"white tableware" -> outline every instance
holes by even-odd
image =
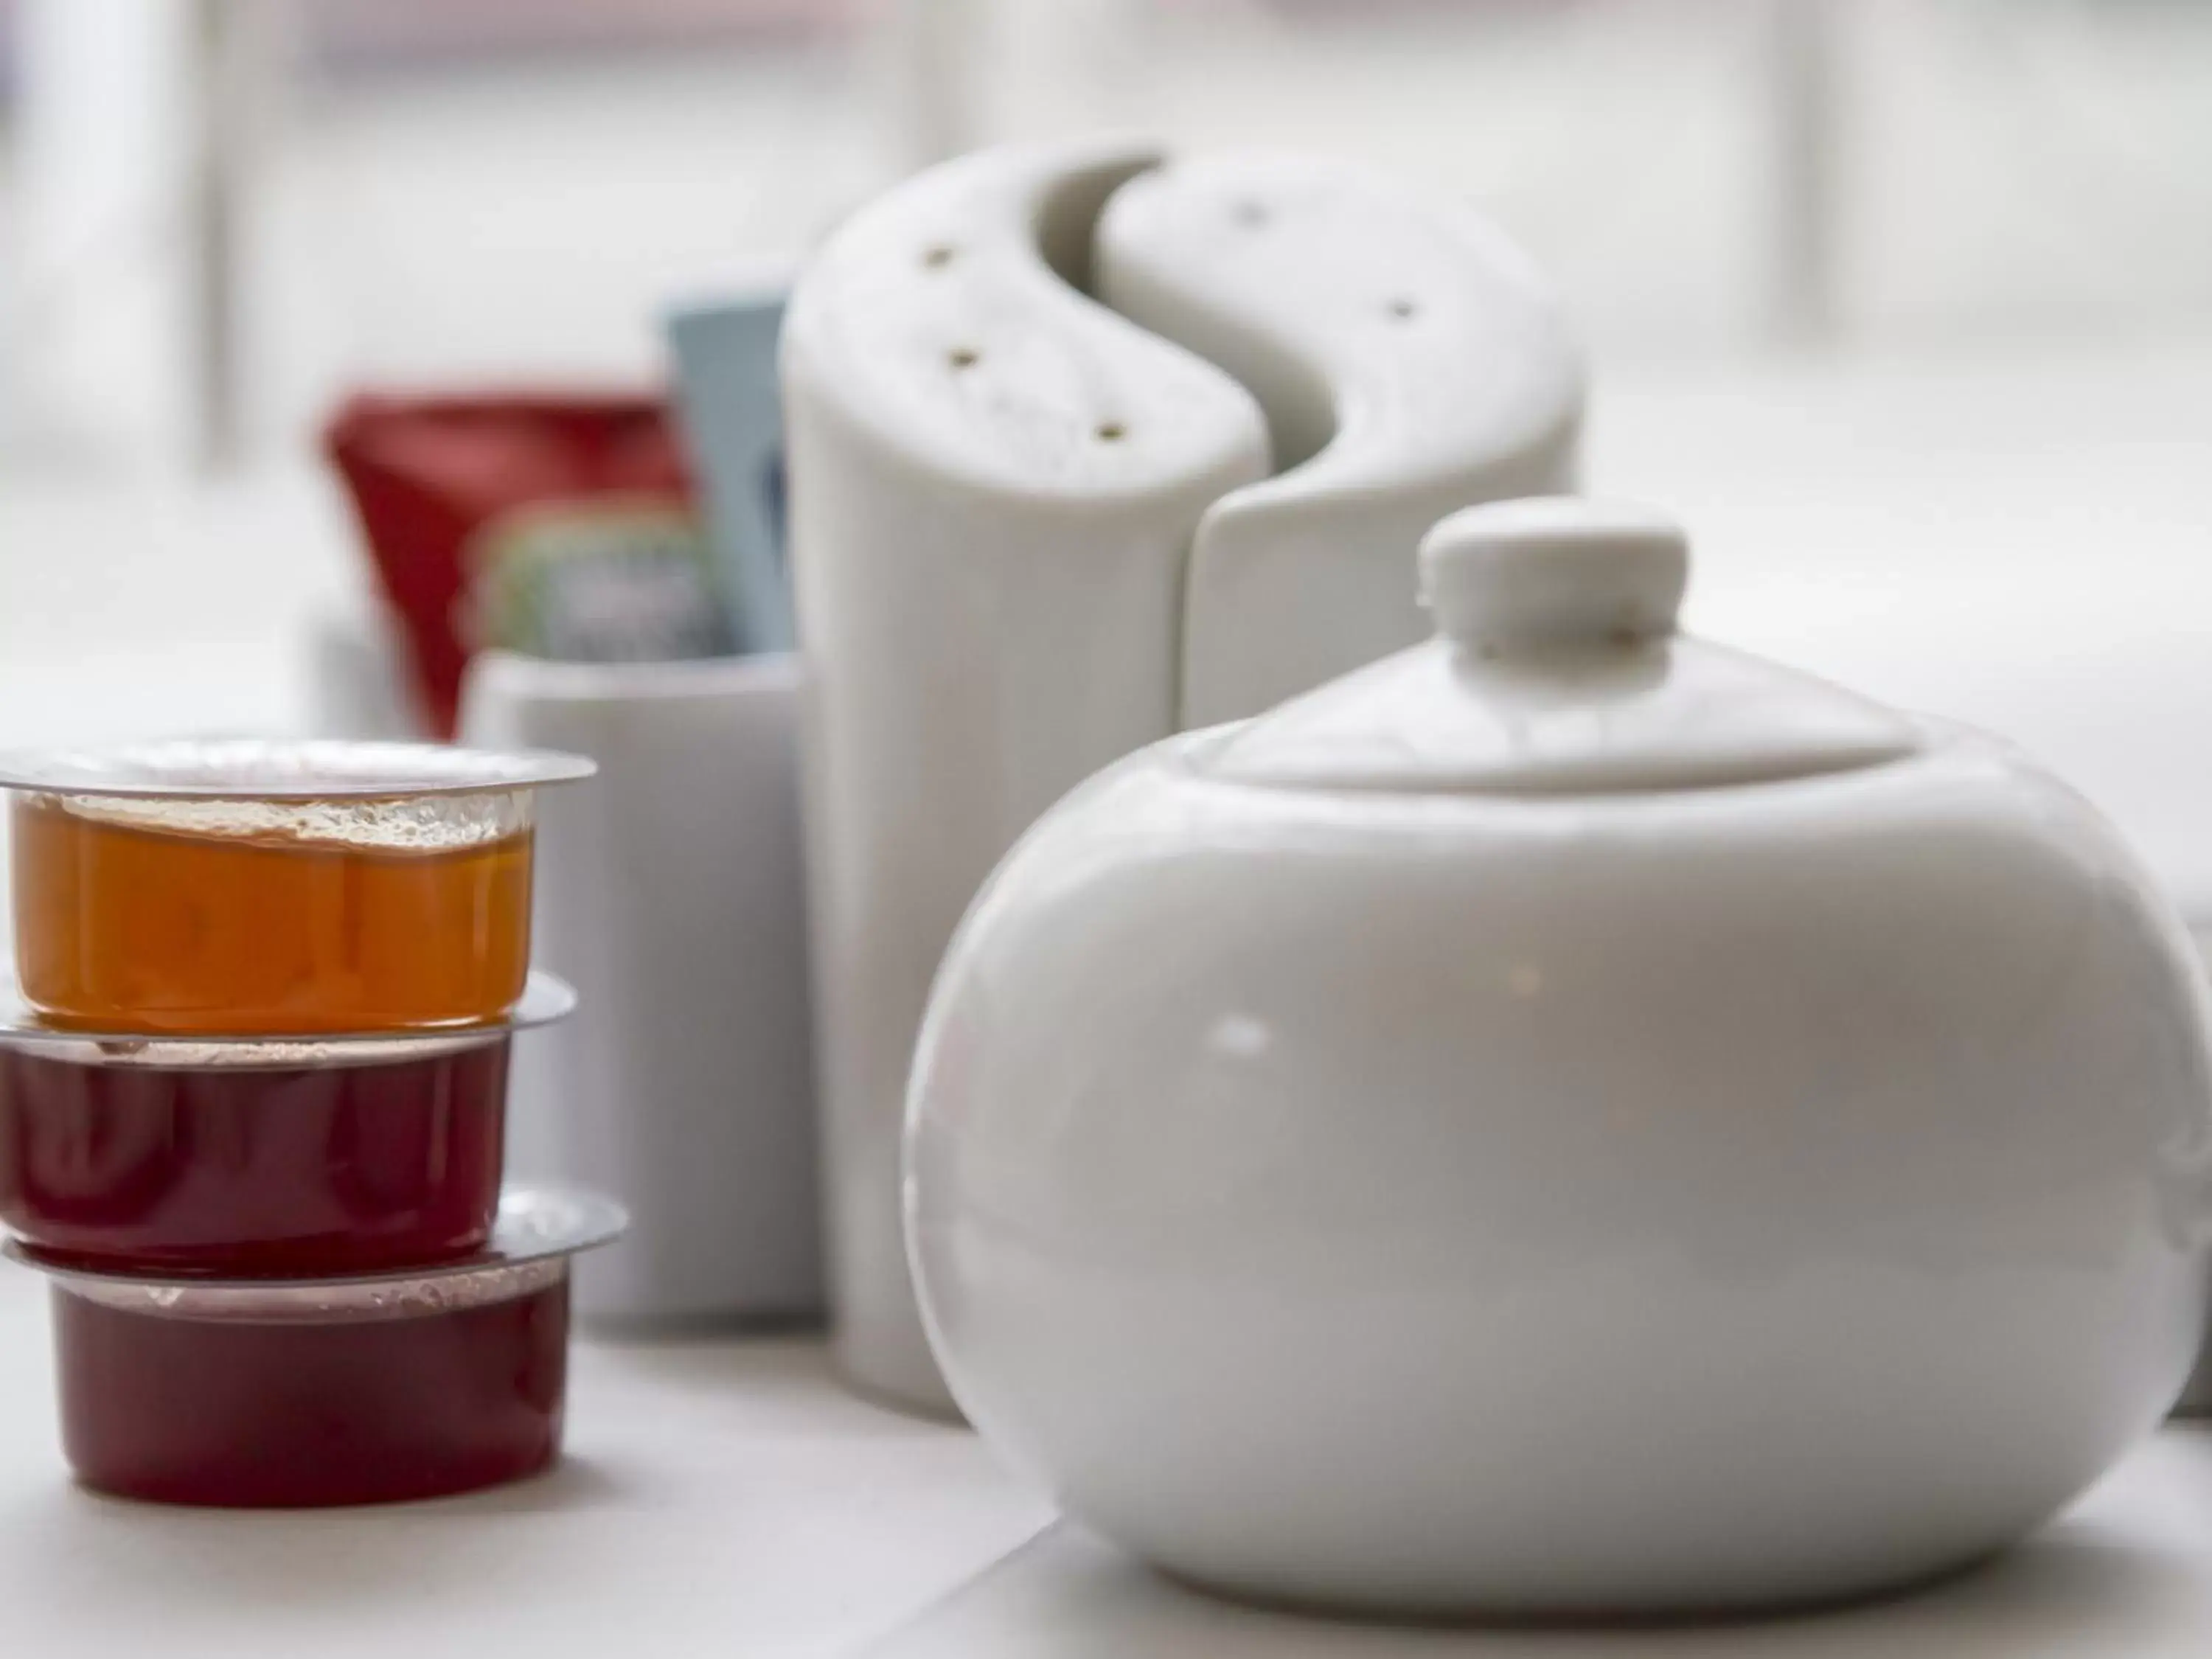
[[[810,685],[806,734],[809,861],[838,1352],[848,1375],[869,1391],[928,1409],[950,1406],[916,1317],[897,1216],[897,1128],[914,1042],[932,975],[958,916],[994,862],[1037,815],[1091,770],[1191,721],[1248,713],[1419,636],[1408,579],[1417,532],[1449,504],[1567,484],[1582,384],[1563,326],[1520,257],[1468,210],[1316,164],[1249,160],[1165,167],[1144,147],[1095,143],[990,151],[922,173],[852,217],[795,284],[783,333],[793,585]]]
[[[990,878],[950,948],[922,1034],[908,1111],[908,1226],[927,1322],[957,1398],[975,1425],[1079,1519],[1182,1578],[1247,1596],[1393,1613],[1623,1613],[1752,1607],[1873,1592],[1966,1565],[2032,1528],[2087,1486],[2173,1403],[2203,1328],[2212,1111],[2205,982],[2169,904],[2095,811],[2013,748],[1674,632],[1687,559],[1679,531],[1641,511],[1556,500],[1474,509],[1438,526],[1421,550],[1438,636],[1256,719],[1163,742],[1098,775],[1043,817]]]
[[[788,654],[629,665],[558,663],[492,651],[472,659],[462,696],[461,729],[472,740],[507,745],[561,743],[599,763],[596,783],[548,802],[537,830],[536,959],[572,981],[580,1001],[572,1022],[516,1052],[509,1120],[509,1169],[515,1176],[607,1190],[632,1212],[629,1237],[580,1268],[576,1306],[586,1319],[651,1322],[782,1318],[818,1310],[821,1292],[805,941],[797,793],[798,662]]]

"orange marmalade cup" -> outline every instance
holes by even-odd
[[[15,792],[10,815],[17,976],[23,998],[52,1023],[153,1034],[359,1032],[471,1024],[496,1019],[521,996],[528,966],[533,813],[538,788],[591,775],[588,759],[543,752],[499,754],[414,743],[191,741],[0,760],[0,787]]]

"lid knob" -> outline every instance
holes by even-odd
[[[1466,649],[1501,655],[1631,644],[1672,634],[1687,579],[1687,540],[1679,525],[1656,511],[1629,504],[1571,497],[1543,497],[1492,503],[1463,509],[1443,520],[1423,538],[1419,553],[1422,600],[1444,635]]]

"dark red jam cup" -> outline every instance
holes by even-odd
[[[315,1039],[139,1039],[43,1030],[33,1019],[0,1018],[0,1220],[50,1261],[88,1267],[220,1277],[313,1277],[418,1267],[464,1257],[485,1244],[499,1202],[510,1033],[565,1013],[574,1000],[565,984],[540,974],[506,1021],[468,1033]]]
[[[590,1196],[533,1190],[509,1194],[489,1247],[469,1261],[408,1276],[291,1280],[167,1281],[60,1267],[18,1243],[11,1252],[52,1274],[64,1450],[80,1482],[106,1493],[168,1503],[229,1507],[325,1507],[440,1497],[515,1480],[548,1468],[560,1455],[566,1382],[570,1264],[575,1253],[616,1237],[624,1222],[618,1206]]]

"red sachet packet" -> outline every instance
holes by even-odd
[[[714,654],[732,648],[728,612],[704,541],[679,443],[665,403],[653,396],[521,394],[402,396],[362,393],[347,400],[327,424],[325,449],[347,483],[382,588],[405,630],[421,706],[437,733],[452,735],[464,668],[474,649],[492,646],[579,660],[639,660]]]

